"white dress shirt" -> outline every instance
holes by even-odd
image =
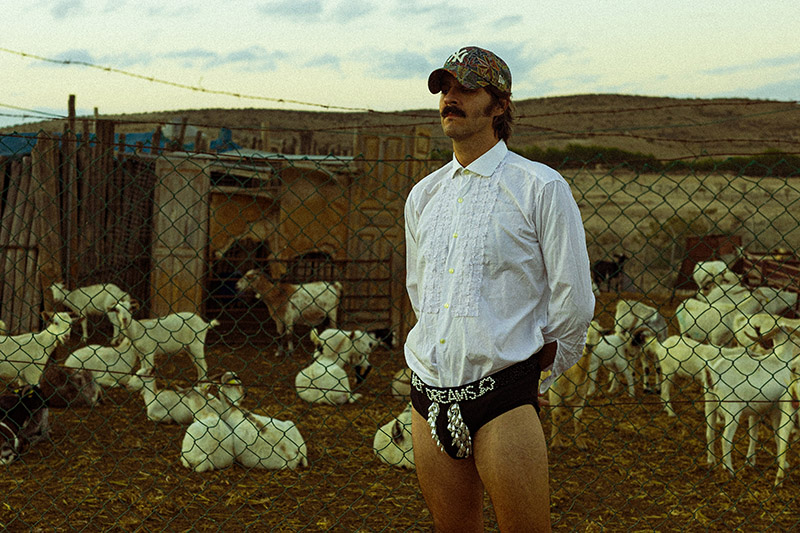
[[[551,375],[539,388],[543,393],[554,379],[579,360],[586,340],[587,328],[593,316],[595,300],[591,287],[590,266],[581,216],[568,184],[557,171],[510,152],[501,140],[494,147],[464,169],[455,159],[419,182],[410,193],[405,206],[405,223],[407,266],[407,290],[418,321],[408,335],[404,349],[407,364],[428,386],[457,387],[480,379],[530,357],[546,343],[558,340],[556,356]]]

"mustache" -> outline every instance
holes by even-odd
[[[445,106],[441,112],[441,116],[444,117],[449,114],[465,118],[465,113],[460,109],[454,106]]]

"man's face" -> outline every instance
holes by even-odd
[[[442,78],[439,108],[442,127],[445,134],[455,141],[464,141],[476,136],[494,135],[492,124],[494,117],[501,115],[504,111],[500,106],[496,105],[488,91],[484,88],[476,89],[468,89],[463,86],[451,75],[447,74]]]

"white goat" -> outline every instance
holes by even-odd
[[[110,283],[92,285],[75,289],[71,291],[66,290],[62,282],[57,282],[49,286],[55,302],[63,304],[79,316],[85,319],[81,322],[82,328],[82,341],[86,341],[88,337],[88,316],[104,316],[112,306],[120,302],[132,303],[130,295],[115,285]],[[112,342],[117,342],[119,335],[119,329],[114,325]]]
[[[780,404],[781,415],[779,423],[777,457],[778,469],[776,474],[775,483],[776,486],[782,482],[788,467],[788,461],[786,457],[786,453],[789,446],[797,438],[798,430],[800,430],[800,378],[797,373],[797,368],[792,368],[792,379],[787,389],[785,396],[781,399]]]
[[[335,358],[336,364],[346,370],[348,366],[353,366],[356,371],[357,382],[362,383],[372,369],[367,358],[381,342],[375,334],[358,330],[344,330],[332,328],[328,328],[319,333],[313,328],[309,336],[316,349],[314,355],[315,360],[321,356]]]
[[[411,430],[411,403],[409,402],[405,410],[395,418],[378,429],[373,440],[373,451],[382,462],[388,465],[411,470],[415,469],[413,446]]]
[[[287,336],[288,352],[293,352],[294,348],[293,334],[295,325],[300,324],[316,326],[328,318],[332,329],[336,327],[338,307],[342,296],[342,284],[338,282],[315,282],[299,284],[273,283],[257,269],[251,269],[236,283],[237,291],[242,292],[251,291],[267,305],[271,317],[276,325],[277,333],[280,338]],[[280,339],[277,355],[284,349]]]
[[[696,263],[694,268],[692,277],[698,287],[698,294],[705,294],[713,285],[730,284],[736,284],[740,282],[739,276],[729,269],[726,263],[720,260],[710,260],[706,261],[701,261]]]
[[[139,364],[139,353],[128,338],[123,337],[118,344],[109,346],[92,344],[84,346],[70,353],[65,361],[64,366],[70,368],[88,370],[91,374],[95,382],[104,387],[112,387],[125,386],[131,375]]]
[[[691,338],[679,335],[670,336],[662,342],[651,334],[647,334],[643,349],[652,355],[659,363],[661,370],[661,391],[660,395],[669,416],[677,416],[670,403],[671,397],[671,388],[676,377],[681,376],[686,377],[699,383],[704,387],[704,368],[712,361],[719,357],[723,349],[713,345],[701,343]]]
[[[722,444],[723,463],[730,473],[734,473],[731,455],[733,441],[740,418],[743,414],[762,416],[769,415],[776,434],[777,446],[781,446],[779,434],[779,425],[781,414],[779,405],[785,397],[792,375],[789,365],[798,354],[798,347],[790,336],[779,329],[772,331],[775,343],[774,352],[757,359],[743,347],[737,355],[727,354],[710,363],[705,369],[707,384],[707,435],[709,439],[709,448],[713,450],[714,432],[713,424],[715,417],[721,416],[724,421]],[[757,435],[753,429],[755,425],[751,423],[751,439],[747,457],[750,464],[754,464],[755,444]]]
[[[778,315],[790,312],[796,308],[798,300],[798,293],[793,291],[783,290],[768,286],[760,286],[752,289],[751,293],[762,305],[763,311],[769,313]]]
[[[587,345],[591,347],[592,354],[589,369],[589,385],[586,392],[587,396],[594,394],[596,387],[597,375],[601,365],[609,371],[609,381],[613,380],[607,392],[614,393],[619,382],[616,374],[622,373],[627,383],[627,392],[631,397],[635,397],[634,380],[630,359],[631,353],[633,349],[631,345],[632,337],[614,334],[603,334],[603,330],[597,321],[592,321],[587,333]]]
[[[45,369],[46,364],[58,344],[65,344],[69,339],[70,331],[73,320],[69,312],[59,312],[49,316],[46,328],[40,332],[23,334],[11,336],[0,336],[0,376],[14,380],[20,384],[37,385]]]
[[[306,444],[294,422],[276,419],[261,415],[237,407],[233,407],[223,414],[223,418],[232,430],[235,461],[248,468],[261,468],[275,470],[287,468],[292,469],[308,466],[308,457]]]
[[[197,370],[198,380],[204,380],[207,375],[207,365],[205,359],[205,342],[208,331],[220,323],[215,319],[208,323],[196,313],[182,312],[168,315],[163,317],[138,320],[132,317],[130,305],[118,302],[109,311],[109,315],[119,326],[121,334],[131,341],[135,350],[139,352],[142,369],[152,369],[155,364],[155,357],[159,355],[173,355],[185,349],[189,351]]]
[[[408,399],[410,397],[411,387],[411,377],[412,371],[408,368],[404,368],[399,370],[394,374],[391,385],[391,389],[392,395],[396,398]]]
[[[681,302],[678,306],[675,313],[681,335],[686,336],[701,342],[706,342],[719,346],[726,346],[732,344],[735,338],[735,322],[737,318],[746,315],[736,305],[728,303],[719,303],[713,304],[693,298],[689,298]]]
[[[358,330],[348,332],[340,330],[326,330],[327,341],[320,340],[315,330],[312,330],[312,339],[318,347],[314,355],[315,359],[309,366],[299,371],[294,381],[299,397],[311,403],[338,405],[355,402],[363,396],[358,393],[352,393],[347,373],[344,367],[345,363],[355,367],[357,375],[366,376],[371,368],[368,357],[377,342],[373,337]]]
[[[181,461],[182,465],[197,472],[202,472],[226,468],[233,465],[235,456],[233,432],[229,425],[216,414],[206,412],[187,427],[182,443]]]
[[[132,375],[127,382],[128,390],[141,393],[150,421],[181,424],[190,424],[197,418],[201,418],[210,412],[219,416],[225,412],[231,404],[238,404],[244,396],[243,388],[241,382],[233,372],[227,372],[209,382],[190,388],[158,389],[154,376],[149,369],[142,369],[136,375]],[[212,384],[216,387],[211,394]]]
[[[616,303],[615,322],[615,331],[618,336],[626,338],[634,336],[643,326],[655,333],[659,340],[663,340],[667,337],[668,331],[667,323],[664,317],[657,309],[639,301],[621,299]],[[642,368],[642,383],[644,392],[658,392],[658,361],[650,358],[646,352],[641,351],[640,356]],[[651,373],[655,382],[654,386],[649,385]]]

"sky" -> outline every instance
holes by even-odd
[[[2,3],[0,50],[0,127],[67,113],[68,95],[75,94],[78,115],[129,113],[204,108],[251,108],[391,111],[434,108],[439,100],[427,91],[426,76],[461,46],[474,45],[493,50],[511,66],[514,99],[598,93],[697,98],[736,97],[800,102],[800,0],[666,0],[658,2],[639,0],[458,0],[234,0],[224,1],[142,0],[10,0]]]

